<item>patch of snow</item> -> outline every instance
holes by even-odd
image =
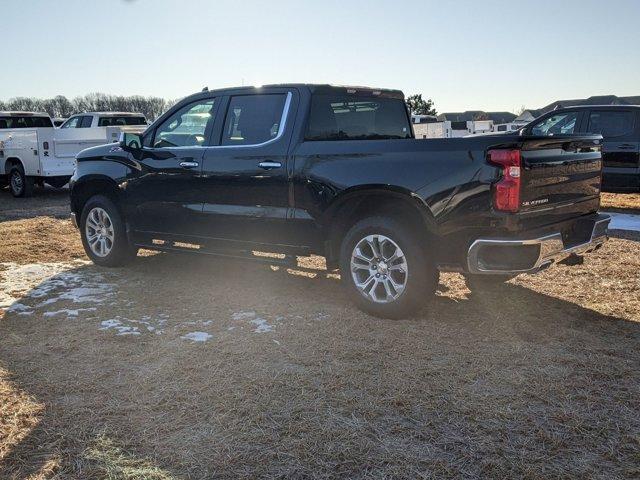
[[[43,313],[44,317],[51,317],[59,315],[65,315],[68,317],[77,317],[81,311],[94,311],[96,310],[95,306],[90,308],[68,309],[64,309],[56,311],[50,311]]]
[[[118,332],[117,335],[141,335],[141,333],[137,327],[123,325],[121,321],[117,319],[102,320],[100,330],[115,330]]]
[[[212,335],[206,332],[191,332],[179,338],[182,338],[180,339],[189,340],[195,342],[205,342],[212,338]]]
[[[6,309],[7,314],[8,313],[30,314],[34,313],[32,307],[25,305],[21,303],[15,303]]]
[[[120,321],[115,319],[111,319],[109,320],[105,320],[101,322],[101,326],[100,330],[105,330],[107,329],[122,325]]]
[[[88,303],[101,304],[114,294],[113,289],[114,285],[106,283],[103,275],[94,271],[88,270],[77,271],[77,269],[90,263],[86,261],[76,261],[67,263],[57,262],[20,265],[13,263],[2,263],[0,271],[0,309],[23,314],[34,308],[22,302],[32,299],[42,300],[35,308],[41,308],[62,301],[70,301],[74,303]],[[22,300],[21,304],[28,308],[19,307],[11,308],[18,300]],[[75,310],[68,310],[66,316],[76,316]],[[59,311],[44,316],[54,316],[64,311]],[[80,311],[85,309],[76,309]]]
[[[256,325],[256,327],[254,331],[256,333],[264,333],[273,331],[274,327],[274,326],[268,324],[266,320],[260,317],[252,320],[251,321],[252,324]]]
[[[611,216],[611,221],[609,225],[609,229],[614,230],[640,231],[640,215],[627,214],[604,212]]]
[[[244,320],[248,319],[253,318],[257,315],[254,311],[240,311],[242,312],[237,312],[232,314],[232,319],[235,320]]]

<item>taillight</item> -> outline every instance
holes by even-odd
[[[493,187],[493,203],[496,210],[508,212],[518,212],[520,205],[521,175],[521,157],[520,150],[515,150],[506,149],[502,150],[489,150],[487,158],[489,163],[502,167],[502,178]]]

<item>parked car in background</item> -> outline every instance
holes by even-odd
[[[89,147],[118,141],[121,132],[141,132],[147,127],[146,120],[141,114],[114,112],[87,113],[75,115],[66,120],[59,128],[55,128],[52,120],[47,114],[32,112],[0,112],[0,181],[9,183],[11,193],[17,197],[29,196],[32,192],[35,184],[48,184],[56,188],[61,188],[67,183],[75,167],[75,156],[82,150]]]
[[[266,260],[253,251],[274,252],[292,256],[316,253],[326,257],[329,270],[339,268],[344,285],[355,302],[366,311],[382,317],[403,317],[417,310],[436,290],[439,270],[466,273],[472,288],[503,281],[523,272],[535,272],[553,263],[597,248],[605,241],[609,217],[600,213],[601,135],[563,133],[556,136],[508,134],[449,139],[415,140],[402,92],[394,90],[295,84],[205,91],[183,99],[154,123],[143,135],[124,133],[119,146],[107,145],[83,150],[77,157],[77,169],[70,183],[72,220],[79,226],[85,251],[94,263],[105,266],[121,265],[135,258],[138,248],[191,252]]]
[[[613,192],[636,192],[640,190],[640,106],[618,105],[606,105],[604,106],[581,106],[558,109],[548,113],[535,120],[523,129],[524,134],[543,136],[553,136],[577,133],[582,134],[592,133],[603,135],[602,153],[603,167],[602,190]]]
[[[88,128],[118,126],[120,127],[131,126],[147,126],[147,121],[144,115],[139,113],[121,112],[86,112],[71,116],[59,127],[63,129],[70,128]]]

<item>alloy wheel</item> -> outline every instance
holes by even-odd
[[[350,265],[352,278],[357,289],[367,299],[377,303],[391,303],[401,296],[406,287],[408,278],[408,268],[406,256],[398,244],[388,237],[380,234],[367,235],[357,243],[352,252]]]
[[[88,212],[85,228],[86,239],[91,250],[97,257],[105,257],[109,254],[113,247],[115,237],[113,224],[108,214],[103,208],[95,207]]]

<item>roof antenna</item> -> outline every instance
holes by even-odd
[[[204,92],[209,91],[208,86],[205,86],[202,90],[202,92]]]

